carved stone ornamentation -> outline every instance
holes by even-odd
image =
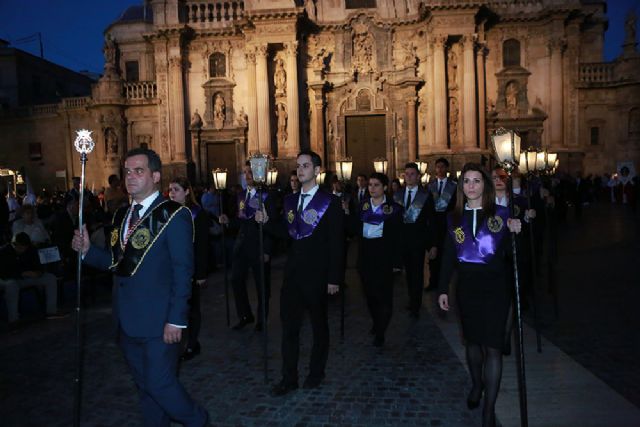
[[[518,94],[519,90],[517,82],[511,81],[506,85],[505,92],[505,103],[507,110],[513,110],[517,109],[517,104]]]
[[[352,54],[351,63],[353,72],[362,73],[367,73],[375,71],[375,41],[367,25],[361,22],[353,23],[352,40]]]
[[[281,55],[277,55],[274,59],[275,64],[274,77],[275,96],[277,97],[286,95],[286,79],[287,79],[284,60]]]
[[[105,152],[107,156],[117,156],[119,152],[118,136],[114,129],[109,127],[104,130]]]
[[[288,138],[287,129],[287,120],[288,116],[285,104],[283,103],[278,103],[276,107],[277,125],[277,136],[278,146],[284,146]]]
[[[224,126],[226,115],[226,106],[224,98],[219,92],[214,97],[214,128],[217,130],[221,130]]]
[[[458,100],[454,97],[449,97],[449,130],[450,140],[453,145],[458,139],[458,131],[459,109]]]

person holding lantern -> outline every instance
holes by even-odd
[[[508,209],[495,203],[495,188],[489,175],[477,164],[469,163],[464,166],[458,185],[456,206],[448,218],[439,286],[439,307],[445,311],[449,311],[449,283],[455,270],[458,274],[456,298],[459,308],[466,348],[467,360],[472,382],[472,388],[467,399],[467,404],[470,409],[478,407],[484,392],[483,427],[495,426],[495,405],[502,375],[502,355],[512,294],[510,285],[511,271],[509,256],[510,242],[508,232],[520,233],[521,227],[520,220],[509,218]]]

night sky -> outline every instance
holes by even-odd
[[[19,40],[41,32],[45,58],[50,61],[67,67],[74,70],[87,70],[97,73],[102,73],[104,59],[102,54],[103,32],[108,25],[117,19],[128,6],[143,3],[141,0],[0,0],[0,38],[7,40],[16,47],[39,56],[39,45],[37,40],[20,43]],[[605,35],[605,60],[613,60],[620,52],[624,34],[624,21],[626,14],[631,8],[635,8],[636,14],[640,19],[640,0],[608,0],[609,28]]]

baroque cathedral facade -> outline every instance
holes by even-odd
[[[89,97],[63,100],[56,112],[63,128],[57,135],[62,152],[73,138],[72,129],[84,127],[94,130],[96,164],[88,169],[88,181],[105,185],[108,174],[119,173],[123,153],[141,145],[159,152],[168,174],[186,174],[198,182],[207,182],[211,169],[221,167],[237,172],[251,153],[270,153],[282,173],[294,168],[296,152],[309,148],[321,154],[327,170],[335,170],[335,160],[351,156],[354,172],[373,172],[373,158],[387,158],[390,176],[396,176],[407,161],[428,160],[430,170],[436,157],[447,157],[456,171],[467,161],[485,162],[491,157],[490,134],[501,126],[519,131],[525,145],[559,152],[561,171],[591,173],[615,172],[617,161],[640,161],[640,60],[636,45],[635,16],[628,16],[623,52],[614,62],[603,62],[604,33],[608,24],[604,0],[430,0],[150,0],[128,9],[105,30],[105,69]],[[70,175],[77,174],[78,162],[67,155],[65,166]]]

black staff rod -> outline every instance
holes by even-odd
[[[538,353],[542,353],[541,337],[537,306],[536,289],[538,281],[536,256],[534,238],[534,219],[531,217],[529,224],[529,238],[531,257],[531,279],[532,283],[531,290],[533,315],[534,319],[534,326],[536,334],[537,349]],[[527,192],[527,201],[528,209],[532,210],[531,193],[532,182],[533,175],[528,173]]]
[[[525,365],[525,360],[523,338],[523,327],[521,311],[520,294],[519,276],[517,260],[516,233],[512,232],[511,235],[513,259],[515,293],[518,347],[517,355],[520,410],[521,427],[528,427],[527,403]],[[509,179],[508,183],[509,199],[509,204],[510,217],[514,218],[513,189],[512,169],[508,168]]]
[[[224,286],[225,303],[226,311],[226,317],[227,327],[230,327],[230,319],[228,283],[228,273],[226,255],[225,232],[225,225],[220,223],[221,227],[222,262],[223,264]],[[219,202],[220,215],[224,215],[224,203],[223,205],[224,190],[218,190]]]
[[[264,251],[263,222],[258,222],[259,230],[259,255],[261,300],[262,308],[263,343],[264,381],[266,385],[268,382],[268,338],[267,315],[267,304],[265,280]],[[263,197],[263,184],[259,184],[259,211],[263,212],[264,208]]]

